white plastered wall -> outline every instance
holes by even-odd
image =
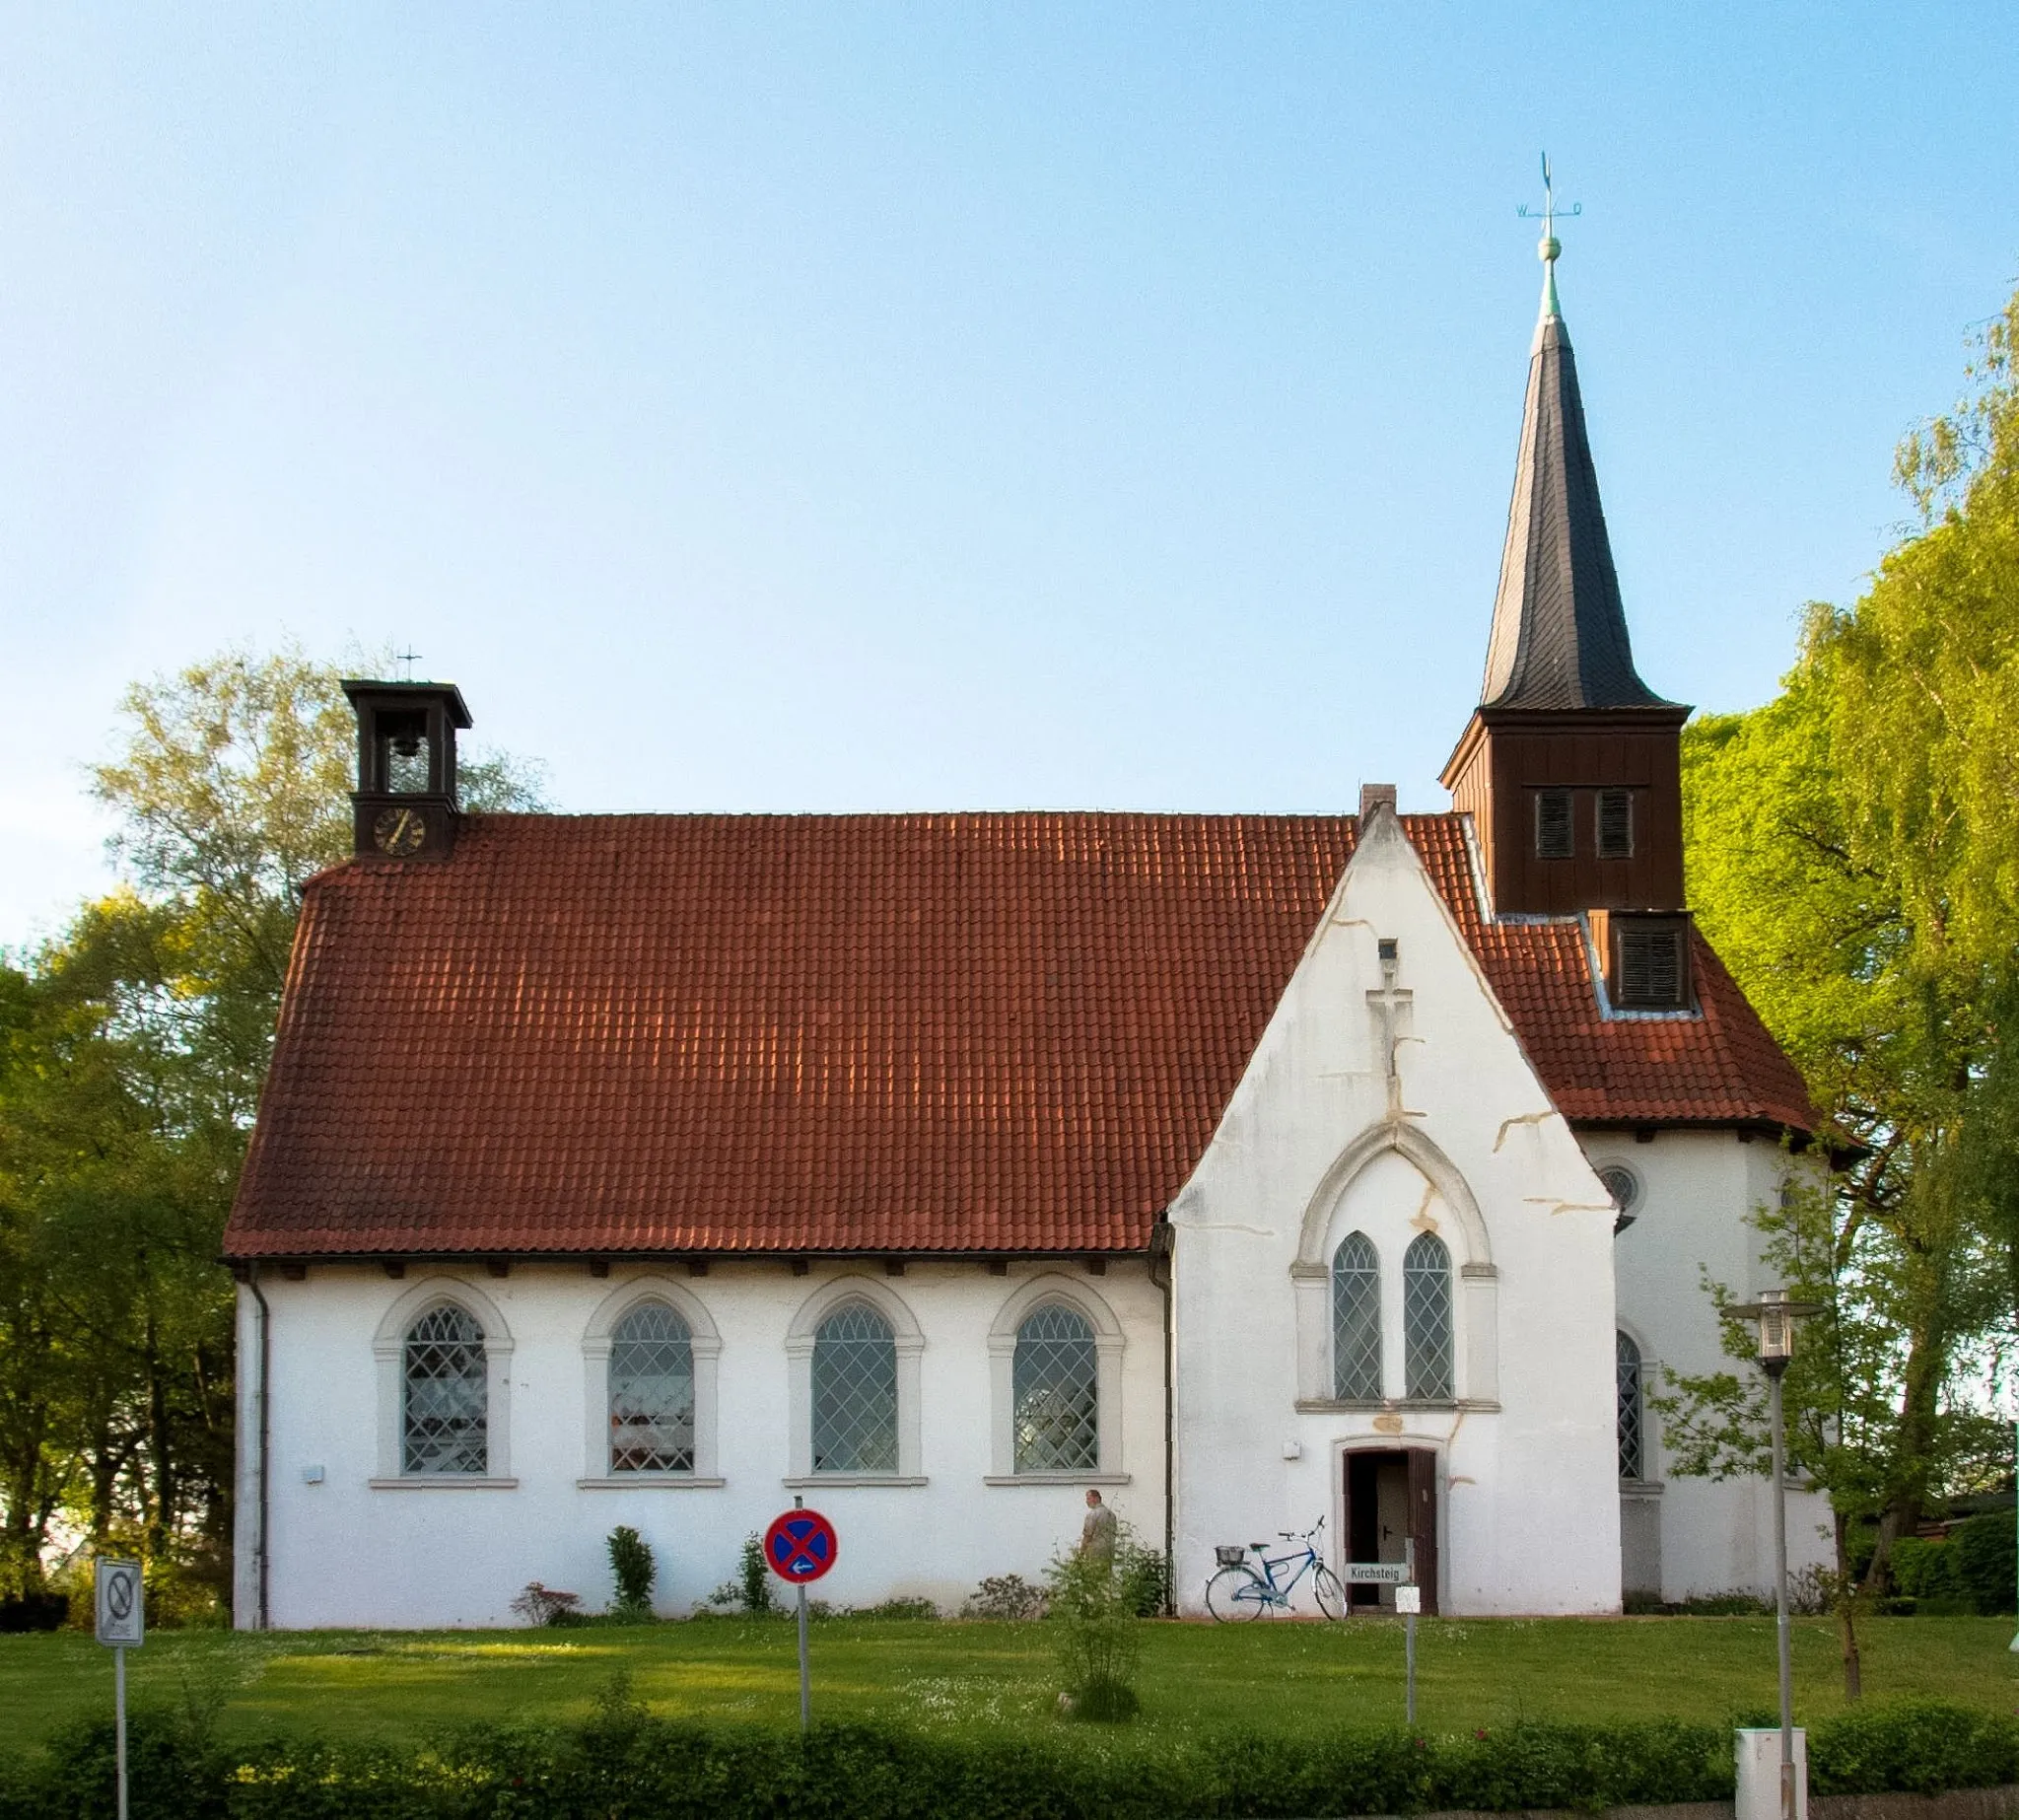
[[[1441,1609],[1451,1614],[1610,1612],[1619,1608],[1619,1510],[1614,1414],[1613,1210],[1569,1129],[1552,1106],[1468,948],[1397,823],[1375,818],[1274,1015],[1201,1165],[1173,1207],[1177,1524],[1174,1579],[1182,1608],[1197,1611],[1216,1544],[1246,1542],[1326,1518],[1330,1559],[1340,1560],[1344,1448],[1430,1446],[1437,1452]],[[1358,1226],[1376,1243],[1383,1276],[1388,1406],[1341,1406],[1328,1397],[1330,1297],[1322,1270],[1340,1239]],[[1457,1397],[1443,1406],[1411,1406],[1400,1378],[1399,1268],[1408,1239],[1434,1226],[1454,1264]],[[1390,1088],[1378,942],[1394,940],[1396,1088]]]
[[[585,1432],[612,1295],[656,1271],[615,1266],[604,1280],[579,1265],[516,1265],[502,1281],[477,1270],[418,1268],[393,1282],[375,1266],[313,1265],[302,1282],[262,1276],[272,1319],[270,1617],[275,1628],[489,1626],[513,1623],[509,1604],[529,1579],[581,1593],[592,1609],[610,1596],[604,1539],[617,1523],[634,1525],[656,1551],[661,1612],[686,1611],[734,1575],[743,1538],[792,1505],[796,1491],[838,1523],[842,1557],[816,1595],[850,1605],[920,1595],[952,1609],[984,1576],[1013,1572],[1038,1579],[1053,1550],[1078,1539],[1090,1484],[1152,1545],[1164,1534],[1163,1304],[1142,1259],[1121,1259],[1099,1277],[1077,1265],[1018,1262],[997,1277],[978,1264],[912,1264],[901,1278],[872,1267],[819,1264],[796,1278],[783,1263],[716,1263],[705,1277],[673,1279],[714,1327],[715,1484],[616,1486],[589,1470],[594,1451]],[[395,1486],[383,1471],[381,1365],[374,1343],[394,1306],[425,1301],[431,1286],[467,1289],[509,1333],[509,1474],[474,1485]],[[793,1484],[794,1320],[846,1276],[878,1304],[899,1300],[916,1325],[916,1470],[905,1484]],[[1002,1373],[988,1337],[1007,1303],[1041,1301],[1050,1292],[1094,1318],[1104,1372],[1102,1469],[1031,1482],[1001,1483]],[[243,1626],[257,1621],[257,1443],[241,1448],[237,1616]],[[241,1372],[242,1433],[251,1444],[257,1432],[255,1371]],[[241,1291],[241,1358],[256,1361],[256,1308]]]
[[[1793,1157],[1765,1136],[1743,1142],[1734,1131],[1661,1131],[1643,1144],[1625,1131],[1583,1134],[1594,1168],[1625,1167],[1638,1183],[1633,1223],[1614,1240],[1619,1324],[1641,1349],[1646,1385],[1652,1393],[1665,1370],[1696,1374],[1752,1368],[1724,1355],[1706,1275],[1747,1299],[1779,1282],[1760,1260],[1760,1233],[1748,1219],[1756,1209],[1775,1206],[1788,1170],[1816,1171],[1814,1159]],[[1771,1597],[1774,1568],[1774,1507],[1767,1479],[1754,1477],[1722,1481],[1675,1475],[1663,1446],[1661,1417],[1648,1409],[1643,1483],[1622,1491],[1630,1517],[1659,1531],[1661,1595],[1671,1601],[1737,1590]],[[1788,1541],[1791,1573],[1833,1559],[1829,1501],[1819,1494],[1789,1491]]]

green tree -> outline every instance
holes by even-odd
[[[121,893],[84,907],[61,939],[0,970],[0,1586],[34,1587],[55,1523],[144,1549],[153,1571],[221,1590],[226,1573],[232,1454],[232,1284],[216,1261],[265,1068],[304,883],[348,854],[355,728],[335,670],[290,651],[266,657],[241,650],[128,691],[117,752],[94,772],[94,792],[119,818],[112,849],[131,882]],[[522,761],[481,755],[460,769],[463,805],[475,811],[538,807],[537,780]]]
[[[1983,1394],[1984,1359],[2010,1346],[2019,1288],[2019,1071],[2009,1041],[2019,1011],[2019,398],[2010,362],[2019,330],[2019,295],[1983,337],[1965,402],[1904,444],[1897,470],[1922,515],[1852,608],[1811,607],[1797,662],[1775,701],[1751,713],[1706,719],[1685,735],[1685,790],[1691,896],[1706,932],[1804,1075],[1847,1160],[1828,1193],[1761,1213],[1770,1255],[1793,1287],[1827,1307],[1787,1382],[1797,1466],[1829,1490],[1837,1508],[1847,1675],[1855,1682],[1854,1597],[1885,1586],[1891,1551],[1939,1498],[1990,1482],[2005,1448]],[[1666,1404],[1680,1470],[1722,1473],[1758,1467],[1762,1401],[1752,1380],[1728,1373],[1675,1381]],[[1871,1553],[1854,1580],[1855,1540],[1869,1530]],[[1750,1337],[1731,1324],[1728,1350],[1749,1357]]]

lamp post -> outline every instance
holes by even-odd
[[[1782,1377],[1792,1358],[1796,1320],[1822,1311],[1821,1304],[1790,1300],[1785,1289],[1763,1290],[1757,1302],[1730,1307],[1728,1313],[1757,1322],[1760,1364],[1769,1380],[1772,1465],[1775,1529],[1775,1595],[1780,1734],[1779,1806],[1781,1820],[1796,1820],[1797,1810],[1792,1741],[1791,1659],[1787,1575],[1786,1517],[1784,1488],[1785,1460]]]

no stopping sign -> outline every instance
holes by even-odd
[[[779,1515],[767,1528],[763,1540],[765,1559],[772,1572],[788,1582],[801,1585],[817,1579],[830,1571],[838,1557],[838,1538],[833,1525],[823,1514],[810,1509],[797,1508]]]

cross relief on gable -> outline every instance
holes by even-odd
[[[1375,1023],[1376,1056],[1385,1077],[1387,1116],[1392,1119],[1401,1116],[1402,1106],[1398,1054],[1399,1044],[1413,1034],[1413,993],[1408,989],[1396,987],[1390,978],[1380,988],[1367,990],[1364,996]]]

